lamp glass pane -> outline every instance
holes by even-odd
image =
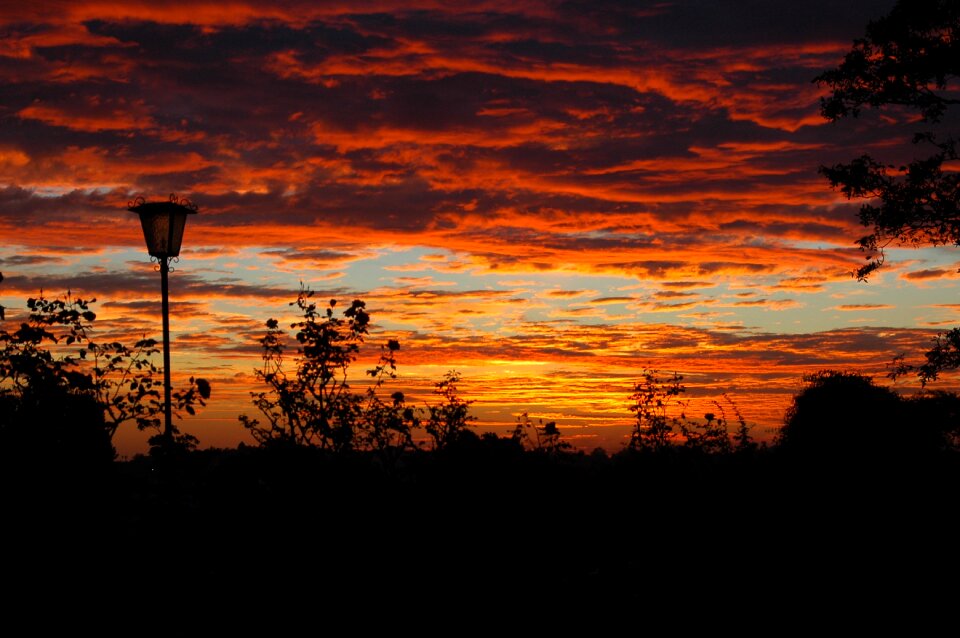
[[[176,212],[140,212],[140,218],[146,244],[150,255],[157,257],[174,257],[179,255],[186,221],[186,213]]]
[[[176,212],[170,214],[168,223],[169,227],[168,244],[169,251],[167,256],[178,256],[180,251],[184,232],[187,215],[185,212]]]
[[[149,255],[157,257],[165,257],[170,256],[168,252],[169,226],[169,215],[152,213],[142,212],[140,218],[145,240]]]

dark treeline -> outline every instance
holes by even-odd
[[[31,550],[12,554],[11,573],[22,579],[81,579],[121,564],[124,587],[173,586],[253,589],[272,583],[261,595],[278,595],[277,585],[310,576],[308,589],[327,602],[378,592],[393,599],[429,596],[433,600],[514,595],[541,604],[557,595],[640,600],[692,587],[720,587],[736,573],[755,579],[777,579],[786,571],[841,567],[859,578],[888,569],[908,552],[931,561],[953,532],[952,506],[957,479],[960,399],[946,392],[906,399],[858,374],[827,371],[811,376],[788,412],[779,437],[772,445],[757,445],[734,402],[717,403],[715,412],[691,419],[682,414],[683,378],[645,369],[632,389],[625,389],[625,408],[636,416],[633,434],[620,452],[585,452],[566,445],[556,424],[522,417],[509,435],[477,434],[455,373],[436,383],[436,403],[416,410],[388,388],[401,344],[389,339],[363,393],[352,390],[347,373],[371,321],[359,300],[337,315],[333,302],[320,312],[304,290],[297,301],[304,318],[294,324],[296,353],[284,363],[285,337],[274,319],[267,322],[260,390],[251,397],[263,420],[242,417],[258,444],[226,450],[196,450],[194,438],[180,432],[172,445],[157,437],[150,454],[117,462],[110,436],[124,421],[155,429],[160,408],[148,342],[136,347],[91,343],[84,328],[96,318],[85,301],[30,299],[31,319],[10,332],[2,331],[0,438],[3,494],[12,546]],[[207,382],[193,378],[178,394],[178,411],[189,416],[211,395]]]
[[[954,455],[821,458],[772,447],[743,453],[701,454],[678,446],[654,451],[624,450],[614,455],[578,452],[550,454],[523,449],[514,439],[469,433],[442,450],[413,451],[388,472],[375,452],[336,452],[313,447],[275,446],[193,451],[173,459],[144,456],[83,473],[48,466],[4,464],[2,480],[9,547],[24,551],[9,554],[8,575],[28,584],[33,578],[84,579],[93,573],[113,572],[125,587],[236,588],[266,596],[295,597],[308,591],[326,603],[378,594],[390,600],[497,600],[521,595],[526,602],[589,597],[638,600],[676,595],[694,585],[724,596],[732,578],[747,578],[759,589],[795,573],[834,574],[843,580],[818,583],[818,596],[871,576],[887,578],[904,567],[950,569],[957,529],[953,510],[960,466]]]

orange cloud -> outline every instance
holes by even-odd
[[[910,281],[915,281],[945,278],[955,278],[960,276],[955,268],[935,268],[916,271],[905,272],[900,274],[900,278]]]
[[[888,309],[894,308],[895,306],[888,304],[846,304],[833,307],[834,310],[847,311],[864,311]]]
[[[142,111],[144,103],[134,104],[101,105],[94,102],[91,109],[69,111],[61,107],[41,104],[32,105],[20,110],[18,116],[25,119],[33,119],[55,126],[60,126],[77,130],[93,132],[120,130],[136,130],[153,127],[153,120]]]

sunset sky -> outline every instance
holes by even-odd
[[[727,392],[760,437],[769,439],[805,374],[828,367],[883,376],[893,355],[922,353],[938,330],[958,324],[957,249],[891,250],[885,267],[864,284],[850,274],[865,261],[853,242],[868,231],[856,221],[858,204],[833,191],[816,169],[869,151],[884,158],[909,155],[912,126],[880,112],[830,125],[820,117],[815,75],[836,66],[869,21],[888,13],[893,1],[660,1],[272,2],[0,2],[0,272],[0,298],[10,324],[25,316],[25,299],[39,292],[97,297],[97,338],[159,336],[159,282],[128,200],[188,196],[200,209],[188,222],[181,259],[171,276],[174,375],[208,377],[214,396],[200,416],[181,422],[205,446],[232,446],[248,439],[236,416],[257,414],[249,399],[265,319],[289,321],[301,280],[322,298],[364,299],[376,326],[368,341],[371,353],[390,337],[401,341],[396,382],[421,407],[444,372],[457,369],[481,428],[505,430],[521,411],[557,424],[578,447],[617,449],[630,429],[630,388],[645,367],[683,374],[697,415],[710,410],[709,400]],[[114,441],[122,455],[143,451],[145,438],[130,425]]]

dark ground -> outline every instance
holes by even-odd
[[[853,591],[895,592],[927,585],[936,579],[956,580],[958,528],[955,518],[960,462],[948,454],[913,462],[873,459],[856,463],[792,458],[769,450],[715,457],[684,453],[550,456],[521,451],[501,441],[480,441],[445,453],[413,453],[389,470],[372,455],[336,456],[306,449],[247,449],[194,452],[166,464],[145,457],[95,470],[25,464],[5,467],[5,577],[24,591],[104,589],[105,599],[134,592],[150,597],[172,590],[179,596],[236,596],[288,606],[300,601],[335,608],[343,601],[434,606],[461,603],[546,606],[558,612],[589,604],[656,612],[662,601],[687,601],[691,613],[709,601],[751,606],[786,593],[808,592],[812,600],[840,602]]]

